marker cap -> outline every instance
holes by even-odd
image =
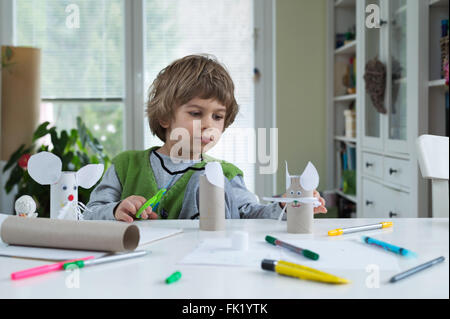
[[[381,225],[382,223],[382,228],[386,228],[391,227],[393,226],[393,222],[382,222]]]
[[[343,234],[343,230],[339,228],[340,229],[330,230],[328,233],[329,236],[336,236],[341,235]]]
[[[302,252],[302,254],[306,257],[311,258],[309,259],[315,260],[319,259],[319,255],[316,253],[306,249],[305,248]]]
[[[261,265],[262,269],[270,271],[275,271],[276,261],[274,260],[267,259],[263,259]]]
[[[265,238],[266,241],[271,244],[276,245],[275,242],[277,239],[271,236],[267,235]]]
[[[181,273],[178,271],[175,272],[170,276],[166,279],[166,283],[168,284],[178,281],[181,277]]]

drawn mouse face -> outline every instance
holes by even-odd
[[[289,176],[290,180],[290,182],[286,192],[288,198],[297,198],[301,197],[302,190],[300,184],[300,176]],[[293,201],[290,205],[295,208],[300,206],[300,203],[296,201]]]
[[[59,205],[61,207],[65,206],[68,203],[78,203],[78,187],[76,179],[76,172],[62,172],[61,177],[57,184],[55,188],[55,194],[58,199]]]

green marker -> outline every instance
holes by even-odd
[[[151,198],[142,206],[141,207],[136,214],[136,218],[140,218],[141,214],[145,211],[144,210],[150,206],[154,209],[158,206],[163,196],[167,190],[166,188],[162,188]]]
[[[287,243],[279,240],[271,236],[267,235],[265,238],[266,241],[271,244],[289,249],[289,250],[302,255],[313,260],[315,260],[319,259],[319,255],[316,253],[309,250],[300,248]]]
[[[62,265],[64,270],[69,269],[72,267],[78,268],[82,268],[88,266],[101,264],[106,263],[123,260],[138,257],[140,257],[145,255],[149,252],[144,250],[140,250],[138,251],[134,251],[126,253],[116,254],[109,256],[83,261],[85,260],[78,260],[73,262],[69,262]]]
[[[170,284],[177,281],[181,278],[181,273],[178,271],[175,272],[164,281],[168,284]]]

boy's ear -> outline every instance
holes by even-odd
[[[162,127],[166,129],[169,128],[170,124],[170,122],[165,120],[161,120],[160,118],[159,122],[161,126]]]

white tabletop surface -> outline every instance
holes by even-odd
[[[272,220],[227,220],[226,231],[214,232],[199,230],[198,220],[170,220],[144,221],[154,227],[183,228],[183,233],[141,247],[151,251],[149,255],[140,258],[83,268],[79,272],[78,288],[68,288],[73,282],[73,273],[62,271],[49,273],[41,276],[16,281],[10,280],[10,274],[16,271],[49,263],[44,261],[5,257],[0,257],[0,298],[119,298],[196,299],[200,298],[241,299],[271,299],[275,298],[290,299],[309,298],[313,299],[332,298],[449,298],[449,219],[394,219],[394,228],[360,233],[372,236],[383,233],[383,239],[409,249],[418,253],[421,258],[415,261],[405,261],[399,256],[399,267],[401,272],[425,261],[444,256],[446,260],[441,263],[394,284],[387,281],[399,271],[387,270],[379,270],[379,287],[368,284],[368,278],[371,274],[365,269],[342,269],[338,272],[340,276],[349,279],[352,283],[345,285],[333,285],[287,277],[255,267],[192,265],[178,264],[180,260],[194,249],[204,239],[229,236],[233,230],[248,231],[250,240],[261,240],[268,234],[281,237],[285,240],[302,238],[332,240],[326,233],[330,229],[377,223],[381,221],[377,219],[316,219],[314,225],[314,233],[310,235],[296,235],[286,233],[286,223]],[[168,285],[163,281],[175,270],[182,272],[182,277],[178,282]]]

